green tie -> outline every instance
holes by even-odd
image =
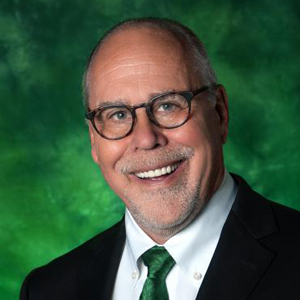
[[[154,247],[145,252],[142,256],[144,263],[148,268],[148,273],[146,281],[145,281],[141,295],[139,299],[142,300],[168,300],[169,298],[165,280],[167,275],[175,263],[174,259],[172,257],[164,247],[154,246]]]

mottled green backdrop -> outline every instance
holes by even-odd
[[[86,60],[94,44],[104,31],[117,22],[126,18],[142,16],[158,16],[176,19],[191,27],[204,41],[220,80],[227,88],[230,100],[231,118],[229,140],[225,148],[228,169],[244,176],[254,188],[269,198],[300,210],[299,192],[300,142],[298,134],[300,127],[300,1],[228,0],[163,1],[159,0],[92,0],[88,1],[70,0],[51,1],[43,0],[1,0],[0,5],[0,119],[1,133],[0,178],[1,182],[0,201],[0,300],[17,299],[21,281],[30,270],[71,249],[117,221],[122,214],[123,208],[119,200],[109,189],[91,159],[89,141],[84,121],[81,94],[81,77]]]

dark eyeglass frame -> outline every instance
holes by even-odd
[[[208,90],[213,90],[217,88],[219,84],[214,83],[209,85],[206,85],[194,91],[170,92],[165,93],[157,95],[149,100],[148,102],[142,103],[138,105],[133,106],[127,105],[108,105],[96,108],[85,113],[86,119],[90,121],[98,134],[102,137],[108,140],[119,140],[126,137],[131,134],[135,125],[137,119],[136,114],[136,109],[141,108],[145,108],[148,117],[150,121],[157,125],[158,127],[166,129],[171,129],[176,128],[181,126],[187,122],[190,116],[191,110],[191,102],[194,98],[196,96]],[[177,94],[183,96],[186,100],[188,104],[188,113],[186,119],[182,122],[174,126],[164,126],[158,123],[155,119],[152,112],[152,103],[158,98],[173,94]],[[131,113],[132,119],[132,123],[131,127],[126,134],[116,138],[111,138],[107,137],[102,133],[98,130],[94,120],[94,116],[98,113],[108,108],[125,108]]]

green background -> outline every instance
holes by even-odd
[[[229,95],[231,112],[230,135],[225,151],[228,170],[243,175],[255,189],[267,197],[300,210],[299,192],[300,166],[299,146],[300,104],[299,96],[300,84],[300,1],[251,0],[247,1],[236,0],[222,1],[196,0],[192,1],[130,0],[53,1],[39,0],[0,0],[0,120],[1,134],[0,177],[1,183],[0,198],[0,300],[17,299],[21,282],[30,270],[73,248],[117,221],[122,216],[123,208],[119,200],[109,189],[91,158],[89,140],[84,120],[81,93],[81,78],[86,60],[98,38],[109,28],[117,22],[127,18],[143,16],[158,16],[176,19],[191,27],[204,41],[219,79],[226,87]]]

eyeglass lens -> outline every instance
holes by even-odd
[[[149,108],[148,113],[151,113],[150,119],[152,118],[159,125],[165,128],[173,128],[179,126],[187,120],[189,111],[189,107],[187,99],[183,95],[172,93],[171,94],[163,95],[149,102]],[[133,108],[132,110],[126,107],[118,106],[114,107],[107,107],[97,112],[94,118],[94,122],[97,129],[102,135],[110,139],[115,139],[123,137],[131,130],[134,123],[134,117]]]

